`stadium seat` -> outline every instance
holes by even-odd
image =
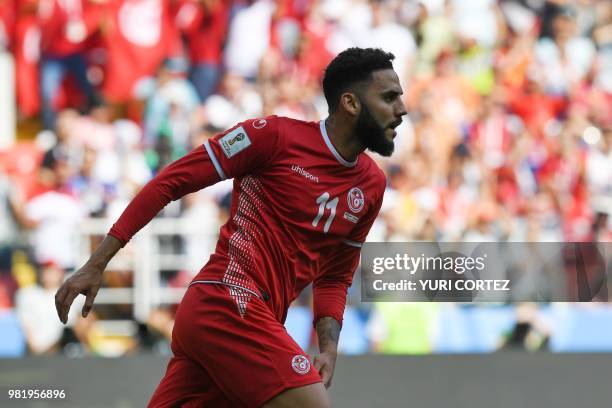
[[[26,341],[17,317],[13,311],[6,311],[4,312],[0,312],[0,358],[16,358],[24,356],[26,352]]]
[[[612,306],[608,305],[590,305],[586,307],[574,305],[567,305],[567,306],[551,308],[550,315],[553,331],[550,343],[550,350],[556,352],[607,352],[612,351],[612,310]]]
[[[366,323],[356,308],[351,306],[347,306],[344,313],[342,331],[340,336],[338,348],[340,353],[347,354],[363,354],[368,352],[369,348],[369,344],[366,332]]]
[[[22,141],[12,146],[10,150],[0,152],[0,157],[7,172],[12,175],[30,175],[36,173],[42,159],[43,152],[32,142],[24,142]]]
[[[513,308],[508,306],[497,307],[499,306],[463,307],[452,305],[440,309],[440,319],[439,330],[435,344],[435,353],[486,353],[495,351],[499,347],[503,334],[511,330],[515,322],[515,313]]]
[[[310,344],[312,329],[312,324],[313,314],[309,307],[301,306],[294,306],[289,308],[285,324],[287,331],[303,350],[307,351]]]
[[[36,187],[38,180],[37,176],[39,167],[42,160],[43,152],[32,142],[25,142],[21,141],[9,149],[4,151],[0,151],[0,159],[5,171],[13,180],[20,190],[26,197],[30,197]]]

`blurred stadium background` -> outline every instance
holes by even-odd
[[[142,393],[101,406],[140,406],[161,377],[176,306],[187,284],[213,251],[218,229],[228,216],[230,181],[172,203],[111,262],[92,317],[82,320],[74,312],[66,330],[54,315],[53,296],[61,281],[83,262],[136,192],[165,165],[240,120],[274,114],[315,121],[327,116],[320,85],[323,69],[335,54],[350,46],[377,46],[394,53],[410,114],[399,129],[394,158],[377,159],[389,177],[384,206],[368,241],[448,240],[491,241],[611,241],[612,233],[612,5],[609,0],[15,0],[0,0],[0,358],[14,358],[0,361],[0,390],[19,384],[45,384],[64,370],[82,374],[66,378],[81,384],[94,369],[122,363],[124,368],[113,373],[100,368],[100,380],[113,384],[120,372],[134,372],[126,382],[142,374]],[[457,400],[446,394],[450,406],[606,406],[612,399],[600,380],[610,377],[605,355],[559,356],[547,352],[612,352],[612,308],[609,303],[496,305],[360,303],[358,278],[350,292],[340,347],[347,365],[340,364],[333,400],[355,401],[352,406],[409,406],[411,393],[426,407],[425,391],[448,384],[450,374],[464,386],[473,369],[480,384],[496,384],[488,367],[500,368],[499,387],[480,391],[492,397],[470,405],[467,393]],[[559,396],[536,405],[518,392],[531,372],[538,376],[542,389],[567,381],[562,370],[585,387],[589,402],[566,405],[572,398],[572,386],[556,391]],[[310,294],[307,290],[292,306],[285,326],[306,350],[316,350],[311,323]],[[407,381],[400,382],[388,405],[363,402],[368,388],[403,374],[397,367],[405,362]],[[387,358],[380,354],[445,354],[471,355]],[[118,360],[90,360],[90,356],[131,357]],[[505,382],[518,381],[513,393],[502,388]],[[40,365],[48,377],[27,374]],[[103,398],[116,391],[110,386],[96,394]],[[594,366],[578,377],[575,369]],[[513,405],[509,396],[525,398]],[[36,355],[55,356],[50,359],[32,359]],[[125,368],[132,363],[143,371]]]

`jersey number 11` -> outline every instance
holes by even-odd
[[[336,209],[338,202],[338,196],[329,201],[331,195],[327,192],[325,192],[317,198],[316,202],[319,206],[317,215],[312,222],[312,227],[317,227],[319,223],[325,212],[325,208],[330,210],[330,214],[327,220],[324,225],[323,232],[327,233],[336,214]]]

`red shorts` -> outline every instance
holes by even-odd
[[[172,350],[174,355],[169,362],[166,373],[149,403],[148,407],[259,407],[285,390],[319,382],[321,378],[306,354],[290,336],[282,324],[278,322],[265,301],[259,297],[245,291],[218,284],[195,284],[188,289],[177,311],[172,340]]]

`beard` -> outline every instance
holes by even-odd
[[[381,126],[372,115],[369,109],[362,99],[361,103],[362,108],[356,122],[356,126],[355,131],[359,139],[367,149],[386,157],[391,156],[394,150],[394,144],[393,140],[389,140],[385,135],[386,127]]]

